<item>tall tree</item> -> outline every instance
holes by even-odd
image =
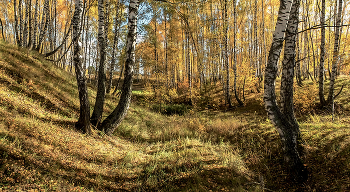
[[[98,74],[98,83],[96,100],[93,112],[91,117],[91,121],[92,125],[97,126],[97,125],[101,120],[104,106],[105,96],[106,91],[105,88],[105,82],[106,78],[105,71],[106,49],[106,35],[105,26],[106,20],[104,12],[104,0],[98,0],[98,14],[99,18],[98,23],[98,40],[100,51],[100,58]]]
[[[133,74],[133,70],[135,62],[135,50],[137,31],[137,20],[138,14],[139,0],[130,0],[129,7],[128,28],[128,32],[126,46],[126,55],[125,70],[124,79],[121,96],[119,102],[117,106],[114,110],[101,124],[101,128],[107,135],[111,135],[124,118],[128,110],[130,104],[132,91]]]
[[[305,181],[307,178],[307,170],[303,164],[297,148],[298,144],[298,137],[293,120],[291,120],[293,114],[284,114],[288,111],[292,111],[291,106],[293,96],[292,86],[293,88],[293,77],[294,73],[292,69],[294,67],[294,63],[289,61],[284,62],[284,70],[287,75],[284,80],[291,76],[291,82],[282,82],[281,89],[285,90],[284,103],[283,112],[278,106],[276,101],[275,86],[275,81],[277,77],[278,68],[277,65],[285,38],[285,31],[292,32],[294,39],[294,45],[295,43],[295,29],[293,34],[292,29],[296,27],[294,21],[298,16],[297,11],[298,4],[297,1],[289,0],[281,0],[278,16],[272,43],[269,53],[267,66],[265,71],[264,96],[265,107],[268,113],[269,118],[276,128],[281,138],[285,155],[285,161],[291,171],[293,171],[298,181]],[[287,55],[293,61],[295,57],[295,50],[292,49],[293,39],[289,39],[289,44],[285,44]]]
[[[116,59],[116,49],[118,45],[119,41],[120,29],[120,20],[122,20],[118,17],[121,17],[121,13],[120,15],[121,10],[119,9],[121,6],[121,4],[118,0],[117,4],[115,20],[115,24],[114,31],[115,29],[114,36],[114,37],[112,49],[112,57],[110,67],[108,84],[107,85],[106,93],[110,93],[112,85],[113,76],[113,72],[115,67]]]
[[[44,7],[42,15],[42,21],[43,25],[41,29],[40,28],[40,33],[37,46],[36,49],[38,51],[40,50],[42,43],[43,43],[47,28],[48,28],[49,20],[50,20],[49,13],[49,0],[45,0]]]
[[[234,92],[237,103],[238,101],[239,106],[243,106],[243,102],[242,101],[239,97],[239,94],[237,92],[237,54],[236,41],[237,23],[236,3],[237,3],[236,0],[234,0],[233,3],[234,18],[233,35],[234,35],[233,38],[234,43],[233,52],[234,56],[233,57],[234,67],[233,65],[234,77]]]
[[[227,5],[227,0],[224,0],[224,40],[223,38],[224,44],[224,59],[226,74],[226,87],[225,85],[226,90],[224,91],[226,94],[226,100],[229,108],[232,108],[233,106],[231,101],[230,88],[230,70],[229,66],[228,47],[228,24]]]
[[[321,39],[320,54],[319,73],[319,95],[320,103],[322,106],[326,105],[326,101],[324,95],[324,69],[325,51],[325,11],[325,0],[322,0],[321,16],[320,20],[321,28]]]
[[[90,106],[87,89],[86,82],[85,74],[82,65],[82,49],[80,39],[81,22],[82,14],[82,0],[75,0],[75,10],[74,15],[72,20],[73,30],[74,57],[73,60],[76,76],[79,94],[80,108],[80,113],[78,121],[76,124],[76,128],[86,133],[91,133],[90,118]]]
[[[338,6],[338,10],[336,20],[336,24],[334,38],[333,61],[332,59],[332,71],[330,79],[328,96],[327,101],[328,104],[334,101],[334,88],[337,71],[337,67],[339,58],[338,59],[339,53],[339,48],[340,32],[340,28],[342,16],[342,0],[339,0]]]

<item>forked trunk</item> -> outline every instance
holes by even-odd
[[[285,161],[293,175],[297,181],[305,181],[307,178],[307,171],[303,164],[297,148],[298,140],[298,135],[296,131],[294,122],[289,119],[293,118],[284,113],[292,110],[290,104],[293,101],[284,102],[285,107],[283,113],[278,106],[276,101],[275,86],[275,82],[278,70],[277,65],[283,45],[286,30],[288,21],[291,13],[291,25],[288,26],[288,30],[293,31],[293,18],[298,16],[296,7],[297,3],[295,3],[291,0],[281,0],[275,31],[273,37],[273,41],[270,50],[267,64],[265,72],[264,93],[264,97],[265,107],[268,113],[269,118],[276,128],[281,138],[285,155]],[[292,98],[292,93],[293,81],[291,81],[292,84],[285,82],[285,85],[280,86],[285,90],[285,98]],[[291,75],[293,78],[294,72],[287,66],[292,66],[287,60],[284,65],[285,74]],[[287,56],[292,57],[293,53],[295,56],[295,50],[293,51],[291,47],[286,47],[287,55]],[[293,37],[290,37],[289,42],[293,41]],[[288,46],[287,41],[285,46]],[[292,9],[292,3],[294,8]]]
[[[101,127],[107,135],[113,135],[114,131],[124,118],[126,114],[130,104],[132,91],[133,71],[135,60],[135,52],[137,24],[137,19],[139,3],[139,0],[130,0],[129,8],[128,29],[127,41],[126,46],[127,46],[126,55],[125,70],[124,81],[122,89],[122,93],[119,102],[117,106],[111,114],[102,122]]]

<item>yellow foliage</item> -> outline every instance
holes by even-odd
[[[296,112],[305,112],[311,109],[315,106],[316,100],[317,99],[316,97],[318,94],[318,89],[317,84],[316,82],[312,82],[312,83],[305,85],[301,88],[296,85],[294,85],[294,103],[296,110]]]

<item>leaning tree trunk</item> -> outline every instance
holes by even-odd
[[[326,105],[326,101],[324,95],[324,68],[325,50],[325,0],[322,0],[322,8],[320,21],[321,23],[321,37],[320,54],[319,73],[319,95],[320,103],[322,106]]]
[[[77,82],[79,94],[80,106],[80,114],[78,122],[76,124],[76,128],[86,133],[90,133],[91,132],[90,121],[90,107],[87,89],[85,76],[84,71],[82,67],[82,58],[81,53],[82,49],[81,45],[80,38],[79,39],[80,34],[82,11],[82,1],[80,0],[75,0],[75,10],[72,22],[73,26],[73,30],[74,52],[74,56],[73,63],[74,63]]]
[[[98,40],[100,51],[100,58],[98,74],[98,83],[96,100],[94,108],[94,110],[90,119],[92,125],[96,126],[101,120],[104,106],[105,96],[106,91],[105,88],[105,71],[106,49],[106,38],[105,23],[104,4],[104,0],[98,0],[98,13],[99,17],[98,28]]]
[[[293,3],[293,0],[281,0],[275,31],[273,37],[273,41],[269,53],[268,60],[265,72],[264,91],[264,97],[265,107],[268,113],[269,118],[276,128],[281,138],[285,155],[285,161],[289,168],[295,176],[295,179],[299,181],[305,181],[307,178],[307,171],[303,164],[297,149],[297,136],[294,123],[289,120],[290,118],[284,114],[286,108],[290,108],[290,104],[284,108],[283,113],[279,108],[276,101],[275,86],[275,82],[277,75],[278,69],[277,65],[283,45],[286,29],[290,14],[292,14],[292,18],[291,25],[288,26],[288,30],[292,31],[293,25],[293,17],[297,16],[296,9],[296,3]],[[292,85],[284,85],[284,90],[288,90],[289,96],[293,91],[289,89],[294,86]],[[286,46],[286,52],[293,52],[288,56],[295,55],[295,51]],[[293,66],[290,64],[286,66],[284,70],[288,70],[289,75],[294,75],[288,67]],[[292,13],[291,12],[292,3],[293,6]],[[292,98],[292,95],[287,98]],[[290,42],[294,40],[291,38]]]
[[[297,137],[297,146],[301,150],[298,150],[299,153],[302,152],[301,137],[299,126],[294,114],[293,95],[294,74],[294,70],[296,54],[296,38],[298,34],[299,14],[300,0],[294,0],[291,10],[286,32],[285,43],[284,58],[282,62],[283,70],[282,68],[281,89],[280,95],[281,107],[281,111],[284,116],[289,122],[291,124],[294,131],[293,137]]]
[[[333,103],[334,95],[334,88],[335,80],[337,73],[338,58],[339,52],[339,48],[340,30],[341,21],[342,9],[342,0],[339,0],[338,11],[336,21],[336,25],[334,39],[334,47],[333,54],[332,67],[332,71],[330,79],[329,90],[327,101],[327,104],[330,104],[332,101]]]
[[[126,57],[124,82],[123,84],[121,97],[119,102],[117,106],[113,112],[102,122],[101,127],[107,135],[112,135],[117,126],[119,125],[125,116],[129,107],[131,99],[132,89],[133,73],[133,69],[135,61],[135,52],[137,24],[137,17],[139,4],[139,0],[130,0],[129,9],[128,28]]]

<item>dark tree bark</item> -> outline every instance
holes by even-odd
[[[233,50],[234,58],[233,57],[234,64],[233,68],[234,74],[234,92],[236,100],[237,101],[239,106],[243,106],[244,104],[240,98],[237,92],[237,61],[236,44],[236,35],[237,23],[236,6],[236,0],[234,0],[233,4],[234,14],[234,35],[234,46]],[[244,90],[243,91],[244,93]]]
[[[23,38],[23,42],[22,46],[25,46],[23,47],[27,46],[28,42],[28,21],[29,11],[28,0],[26,0],[25,3],[25,14],[24,23]]]
[[[121,66],[120,73],[119,77],[114,90],[112,94],[113,95],[115,95],[117,93],[118,89],[121,79],[122,76],[124,71],[124,66],[126,65],[122,64]]]
[[[290,103],[293,101],[284,102],[284,112],[279,108],[276,101],[275,86],[275,81],[277,77],[278,68],[277,65],[283,45],[285,35],[285,31],[293,31],[294,16],[298,16],[296,7],[297,3],[293,2],[293,0],[281,0],[275,31],[273,36],[273,40],[268,57],[268,61],[265,72],[264,100],[266,109],[270,120],[275,126],[280,136],[285,154],[285,161],[290,170],[297,181],[306,181],[308,176],[306,168],[303,164],[297,148],[298,144],[298,136],[296,133],[294,122],[289,119],[293,118],[290,114],[286,116],[285,112],[290,111]],[[292,90],[293,84],[287,86],[286,82],[283,88],[288,94],[288,99],[292,98]],[[294,76],[294,73],[291,72],[294,64],[294,62],[289,63],[287,60],[284,64],[290,63],[283,70],[287,70],[287,74]],[[295,55],[295,49],[294,52],[288,43],[285,51],[290,52],[289,56]],[[288,19],[291,23],[287,27]],[[294,39],[290,39],[291,44]],[[291,19],[289,20],[290,15],[291,15]],[[285,94],[286,99],[287,94]]]
[[[114,131],[124,118],[126,114],[130,104],[132,91],[133,71],[134,66],[135,62],[135,52],[137,24],[137,19],[139,3],[139,0],[130,0],[129,7],[128,29],[126,57],[124,82],[123,84],[121,97],[119,102],[117,106],[113,112],[102,122],[101,127],[107,135],[113,135]]]
[[[28,22],[28,43],[27,47],[31,47],[32,43],[33,26],[32,13],[32,0],[28,0],[29,5],[27,6],[29,6],[28,15],[29,15]]]
[[[326,105],[326,101],[324,95],[324,68],[325,50],[325,10],[325,0],[322,0],[322,6],[320,22],[321,22],[321,39],[320,54],[319,73],[319,95],[320,103],[322,106]]]
[[[36,49],[38,51],[40,50],[42,43],[44,39],[44,37],[46,33],[46,31],[48,27],[50,17],[49,16],[49,0],[45,0],[43,13],[42,14],[42,23],[44,23],[44,25],[42,29],[41,27],[38,43]]]
[[[104,12],[104,0],[98,0],[98,13],[99,17],[98,28],[98,40],[100,51],[100,58],[98,74],[98,83],[96,100],[94,108],[92,115],[90,119],[92,125],[97,126],[99,122],[101,122],[102,115],[104,106],[105,96],[106,93],[105,86],[106,75],[105,72],[106,48],[106,35],[105,26],[106,20]],[[100,129],[102,128],[97,128]]]
[[[4,41],[6,41],[4,34],[4,28],[1,18],[0,19],[0,23],[2,36]]]
[[[23,21],[22,6],[22,0],[19,0],[18,10],[19,14],[19,46],[23,46]]]
[[[76,77],[78,86],[79,93],[80,107],[80,114],[78,122],[76,124],[76,128],[84,132],[85,133],[90,133],[91,131],[90,120],[90,106],[85,77],[84,71],[82,68],[82,60],[81,51],[82,51],[80,39],[80,34],[81,22],[80,22],[82,15],[82,1],[80,0],[75,0],[75,10],[72,22],[73,26],[73,30],[74,52],[74,56],[73,61],[75,68]]]

